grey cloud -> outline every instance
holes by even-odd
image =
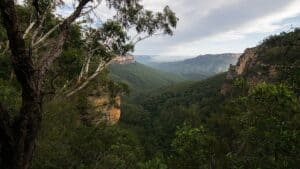
[[[185,29],[177,31],[176,38],[180,39],[180,41],[189,41],[198,40],[202,38],[207,37],[219,33],[228,31],[251,21],[283,9],[287,4],[287,2],[282,0],[250,0],[252,1],[247,0],[243,0],[238,3],[235,3],[229,6],[211,11],[210,14],[202,18],[197,19],[193,19],[193,22],[190,22],[188,27]],[[188,17],[182,19],[189,19]],[[197,17],[196,15],[192,17]]]
[[[155,53],[159,53],[159,50],[163,50],[163,49],[176,44],[191,42],[196,40],[200,40],[206,37],[212,36],[220,33],[229,31],[234,29],[245,24],[265,16],[276,13],[282,10],[291,3],[294,1],[290,0],[192,0],[185,0],[171,1],[169,0],[170,6],[174,8],[175,12],[179,14],[180,19],[178,28],[175,32],[175,36],[171,38],[167,38],[163,40],[152,39],[152,40],[143,43],[138,46],[138,52],[140,53],[144,50],[150,52],[148,48],[155,48]],[[214,8],[218,5],[221,5],[216,8]],[[205,15],[203,14],[208,13]]]

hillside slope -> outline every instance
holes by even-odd
[[[171,153],[173,141],[176,137],[178,126],[190,125],[203,128],[219,143],[207,147],[212,154],[216,154],[219,168],[275,168],[274,164],[280,168],[296,168],[296,164],[300,162],[299,151],[292,148],[300,145],[300,126],[299,122],[300,112],[300,40],[300,29],[292,32],[270,37],[257,47],[246,50],[239,60],[236,66],[231,66],[228,72],[210,78],[199,82],[186,82],[147,93],[138,97],[133,101],[127,102],[122,105],[123,113],[121,117],[121,124],[133,129],[139,137],[146,150],[147,154],[154,155],[158,152],[162,152],[166,157]],[[190,152],[196,150],[195,146],[187,152],[188,158],[198,159],[198,155],[190,156]],[[284,146],[281,150],[273,145],[274,142]],[[228,154],[233,154],[235,158],[228,160]],[[219,148],[224,147],[216,152],[210,148]],[[201,147],[198,151],[202,152],[205,147]],[[271,148],[276,154],[269,153]],[[191,143],[194,143],[194,135],[191,139]],[[283,160],[288,167],[283,167]],[[286,133],[298,133],[292,134],[287,136]],[[272,161],[278,157],[278,161]],[[241,162],[236,165],[236,161]]]
[[[185,79],[176,75],[170,73],[166,73],[149,67],[144,65],[137,62],[133,63],[120,65],[121,64],[114,64],[110,65],[109,69],[111,78],[118,81],[126,83],[132,91],[146,91],[151,90],[162,87],[171,85],[185,80]]]
[[[222,89],[222,93],[224,94],[232,92],[232,88],[233,84],[236,79],[242,79],[247,82],[247,84],[250,88],[255,86],[260,83],[266,82],[267,83],[273,83],[277,84],[282,83],[291,86],[298,95],[300,95],[300,33],[300,29],[296,29],[295,31],[287,33],[282,33],[276,36],[272,36],[264,40],[262,44],[256,47],[252,48],[246,49],[243,55],[239,59],[237,65],[231,66],[227,75],[227,82]]]

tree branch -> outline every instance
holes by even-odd
[[[69,97],[73,96],[75,94],[86,87],[90,82],[91,81],[95,79],[105,67],[106,64],[104,62],[100,62],[95,72],[89,77],[80,85],[73,90],[68,92],[65,93],[67,93],[66,96]]]
[[[40,0],[33,0],[32,4],[35,9],[37,16],[38,19],[40,17],[38,16],[42,13],[41,12],[38,1]]]
[[[59,34],[57,40],[56,38],[56,42],[52,48],[53,49],[50,49],[48,53],[42,56],[38,62],[38,69],[40,72],[40,76],[43,77],[56,58],[58,58],[60,55],[62,51],[63,46],[69,33],[68,32],[72,23],[79,17],[84,7],[87,3],[91,1],[92,0],[81,0],[73,13],[67,18],[59,25],[60,34]]]
[[[37,41],[37,42],[33,44],[33,48],[34,48],[41,43],[47,39],[53,32],[59,28],[60,24],[58,24],[51,29],[43,36],[38,40]]]
[[[49,5],[49,7],[45,11],[41,19],[39,18],[37,18],[36,22],[38,25],[34,32],[33,33],[32,37],[31,38],[31,43],[33,46],[36,37],[40,32],[42,28],[44,22],[48,13],[49,12],[50,12],[52,8],[55,4],[54,1],[53,3]]]
[[[34,26],[36,22],[34,22],[30,23],[30,24],[25,31],[24,36],[23,34],[23,39],[25,39],[28,34],[32,29]]]

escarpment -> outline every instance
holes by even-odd
[[[278,83],[287,84],[293,86],[297,90],[296,93],[300,93],[300,54],[299,56],[300,48],[300,30],[296,30],[295,32],[286,33],[275,36],[272,36],[267,39],[263,41],[263,43],[253,48],[246,49],[244,53],[240,57],[236,65],[231,65],[226,76],[226,81],[223,85],[221,89],[221,94],[225,95],[231,92],[237,79],[243,79],[247,84],[247,86],[251,88],[259,83],[265,82],[270,83]]]
[[[88,99],[88,103],[90,106],[91,111],[90,112],[91,121],[93,124],[97,124],[101,122],[104,122],[108,124],[114,124],[118,122],[120,118],[121,112],[120,106],[121,104],[121,100],[120,96],[117,96],[113,98],[111,98],[108,96],[90,96],[86,99]]]
[[[95,90],[85,98],[86,100],[86,109],[81,114],[81,121],[89,125],[97,125],[101,123],[112,125],[116,124],[119,120],[121,115],[121,95],[111,96],[109,93],[102,90]]]
[[[117,57],[113,59],[111,63],[114,64],[120,64],[122,65],[127,64],[134,63],[136,62],[134,56],[132,55],[125,55],[123,56],[117,56]]]
[[[230,65],[230,67],[227,75],[227,79],[232,79],[237,76],[245,74],[247,70],[248,70],[255,65],[256,59],[257,61],[257,56],[256,51],[257,53],[257,48],[250,48],[245,50],[244,54],[242,54],[238,60],[237,64],[235,65]]]
[[[232,87],[232,81],[236,78],[240,76],[246,75],[249,70],[256,64],[257,64],[257,56],[258,58],[257,52],[257,48],[249,48],[245,50],[245,51],[240,57],[236,65],[230,65],[229,69],[226,76],[226,81],[223,85],[221,89],[221,94],[225,95],[226,94],[231,91]]]

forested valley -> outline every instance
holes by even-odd
[[[296,28],[290,31],[267,37],[254,47],[246,49],[239,57],[236,64],[230,65],[227,71],[198,76],[191,80],[192,76],[186,77],[148,67],[140,63],[121,64],[113,63],[115,57],[124,56],[134,51],[135,44],[158,33],[172,35],[179,19],[168,6],[161,12],[154,12],[144,9],[138,0],[106,0],[107,7],[116,11],[115,15],[96,28],[92,20],[96,17],[91,14],[94,8],[90,0],[79,0],[73,12],[66,17],[57,15],[54,9],[65,4],[61,1],[51,0],[35,1],[27,0],[21,6],[10,0],[0,0],[1,15],[0,36],[0,169],[7,169],[298,169],[300,162],[300,29]],[[133,28],[137,34],[134,38],[128,34]]]

